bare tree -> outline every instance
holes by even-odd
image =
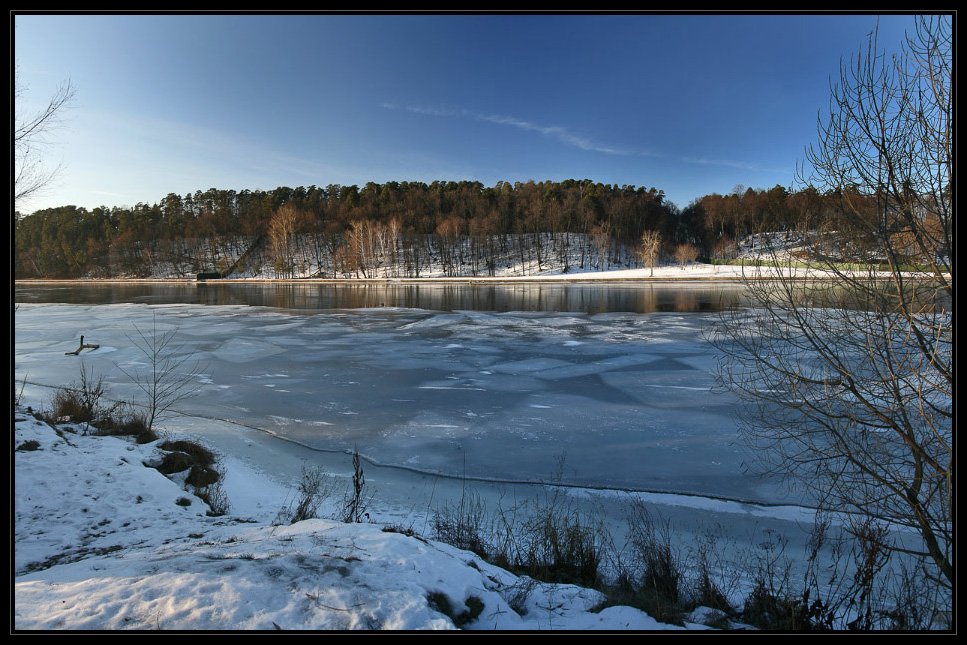
[[[368,220],[358,219],[351,222],[345,234],[346,258],[349,266],[356,271],[357,278],[361,269],[363,278],[370,278],[369,268],[374,265],[372,260],[373,252],[371,241],[371,228]]]
[[[438,237],[440,245],[440,259],[446,274],[449,277],[456,275],[458,270],[457,264],[458,244],[463,228],[463,223],[459,217],[451,216],[442,221],[436,228],[436,234]]]
[[[640,252],[643,264],[650,267],[650,276],[653,276],[653,271],[654,267],[659,261],[661,245],[662,244],[661,235],[658,231],[651,230],[647,230],[643,232],[640,243]]]
[[[129,371],[119,365],[120,369],[145,396],[146,424],[150,431],[155,423],[170,417],[174,411],[172,406],[193,396],[196,392],[196,381],[201,372],[201,367],[184,348],[175,344],[176,330],[158,333],[156,317],[152,322],[150,333],[135,325],[135,334],[127,336],[147,361],[147,369],[140,371]]]
[[[390,262],[392,267],[393,277],[399,277],[399,256],[398,249],[402,231],[402,225],[398,217],[393,217],[386,224],[388,243],[390,246]]]
[[[50,169],[44,162],[42,151],[51,145],[50,136],[61,126],[64,113],[76,95],[76,88],[69,79],[61,84],[44,108],[26,115],[22,103],[26,93],[26,87],[18,80],[15,92],[16,104],[16,120],[14,128],[15,167],[14,172],[14,202],[22,202],[39,193],[53,181],[61,169],[60,165]]]
[[[734,239],[725,234],[717,239],[713,246],[712,255],[717,259],[730,260],[735,258],[738,254],[738,246]]]
[[[675,251],[675,258],[678,263],[680,263],[683,270],[686,264],[690,262],[694,262],[698,257],[699,253],[697,247],[689,243],[684,243],[676,246]]]
[[[594,225],[590,232],[590,237],[596,250],[598,258],[598,266],[599,270],[604,270],[609,263],[611,241],[611,228],[609,223],[607,221]]]
[[[294,264],[293,244],[297,222],[300,214],[298,209],[289,202],[281,206],[272,216],[269,222],[268,233],[272,248],[274,259],[274,265],[277,275],[284,277],[292,275]]]
[[[949,16],[923,17],[899,53],[889,58],[878,49],[875,31],[857,56],[842,65],[839,80],[833,87],[829,116],[819,123],[819,141],[806,152],[812,170],[800,178],[839,196],[839,208],[825,230],[803,231],[810,260],[830,277],[821,281],[796,280],[791,260],[775,251],[770,262],[779,280],[746,282],[756,308],[724,316],[716,341],[725,353],[719,370],[724,381],[751,404],[743,426],[767,470],[789,476],[810,492],[820,508],[849,514],[860,528],[869,519],[914,530],[920,539],[888,544],[890,554],[904,553],[916,558],[928,580],[947,590],[953,587],[953,543],[952,294],[954,269],[951,230],[952,111],[951,24]]]

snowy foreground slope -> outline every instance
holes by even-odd
[[[638,609],[616,606],[593,612],[604,598],[599,592],[570,585],[537,584],[481,561],[476,555],[441,543],[384,531],[379,525],[310,520],[284,527],[264,525],[242,517],[207,517],[205,504],[143,462],[156,456],[154,444],[139,446],[123,438],[84,436],[17,413],[15,431],[15,629],[163,629],[167,630],[348,629],[454,629],[453,615],[468,629],[660,630],[680,628],[659,623]],[[439,609],[448,602],[450,617]]]

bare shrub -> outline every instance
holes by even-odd
[[[213,464],[216,459],[214,454],[206,447],[194,441],[182,440],[168,440],[158,445],[161,450],[184,453],[190,457],[193,463],[205,466],[209,466]]]
[[[220,471],[213,467],[193,464],[185,481],[186,484],[199,488],[206,488],[220,480],[221,476]]]
[[[483,558],[487,558],[489,549],[484,537],[486,518],[486,511],[479,495],[474,491],[467,491],[465,487],[457,508],[446,508],[435,513],[433,521],[434,537],[439,540],[458,548],[474,552]]]
[[[785,555],[788,539],[767,528],[765,540],[757,545],[757,551],[754,557],[754,588],[746,599],[742,615],[744,620],[762,629],[784,631],[798,631],[810,629],[812,625],[808,619],[808,608],[801,595],[795,593],[792,588],[791,573],[792,564]]]
[[[521,576],[518,580],[508,591],[506,598],[508,605],[512,609],[519,615],[524,616],[528,611],[527,602],[532,592],[538,587],[539,582],[527,576]]]
[[[79,423],[90,422],[94,420],[94,415],[93,411],[84,406],[80,396],[74,390],[63,388],[55,392],[51,405],[51,409],[50,420],[55,422],[59,420],[66,420]]]
[[[27,374],[25,371],[21,384],[19,391],[16,388],[16,383],[14,383],[14,388],[15,394],[14,399],[15,407],[18,408],[20,407],[23,395],[24,390],[27,382]]]
[[[93,423],[103,412],[100,403],[105,393],[105,389],[102,376],[95,377],[93,371],[89,371],[86,366],[81,366],[78,381],[56,391],[52,401],[52,415],[55,419],[68,417],[73,423]]]
[[[323,501],[331,495],[335,487],[332,477],[325,473],[320,466],[309,467],[303,463],[301,473],[301,478],[297,488],[298,499],[284,505],[278,512],[272,523],[276,525],[293,524],[304,520],[318,517],[318,510]]]
[[[367,510],[372,498],[372,494],[367,493],[365,489],[365,478],[358,449],[354,450],[352,462],[353,466],[352,489],[345,501],[342,521],[346,523],[360,523],[369,517]]]
[[[40,450],[40,443],[35,440],[26,440],[17,446],[15,450],[18,451],[33,451]]]
[[[208,516],[216,517],[226,515],[230,509],[230,502],[228,496],[223,487],[224,473],[220,469],[214,468],[215,475],[215,479],[205,487],[199,490],[196,486],[196,495],[208,504],[210,510],[207,513]]]
[[[596,586],[602,581],[600,570],[606,544],[610,539],[601,521],[590,514],[581,512],[568,503],[559,486],[550,485],[543,499],[520,503],[507,508],[500,505],[494,514],[488,512],[478,494],[465,488],[457,507],[438,511],[434,518],[435,538],[457,547],[474,552],[496,565],[540,581],[577,584],[585,586]],[[562,457],[553,480],[560,483],[563,462]]]
[[[164,455],[161,461],[155,468],[164,475],[169,475],[186,471],[193,467],[195,463],[191,456],[185,453],[179,452],[172,452]]]
[[[324,487],[327,481],[325,474],[318,468],[308,469],[303,465],[302,477],[298,489],[300,497],[292,517],[292,523],[316,517],[319,506],[324,496]]]
[[[550,506],[540,509],[538,513],[525,522],[522,528],[526,542],[521,569],[531,576],[545,581],[578,584],[584,586],[595,586],[599,581],[599,569],[602,558],[601,540],[599,535],[600,525],[593,519],[571,508]]]
[[[628,576],[631,587],[631,602],[660,621],[681,624],[684,607],[682,600],[682,582],[684,578],[681,561],[672,548],[670,527],[667,522],[658,525],[643,503],[635,502],[632,506],[628,522],[629,545],[632,550],[632,559],[636,567],[633,574]]]
[[[229,499],[223,487],[224,471],[218,466],[216,455],[209,449],[197,442],[186,440],[166,440],[157,447],[165,452],[160,462],[153,467],[166,476],[187,471],[184,481],[185,489],[193,492],[209,506],[208,516],[224,516],[230,508]]]
[[[457,628],[461,628],[477,619],[484,609],[484,603],[478,596],[468,596],[464,603],[466,609],[462,611],[458,612],[449,599],[443,592],[431,592],[427,597],[427,602],[430,608],[449,617]]]
[[[882,629],[897,631],[953,630],[953,614],[941,608],[949,604],[949,600],[940,591],[936,585],[924,585],[923,581],[929,573],[920,562],[911,568],[904,564],[893,578],[891,588],[886,591],[886,599],[881,613]]]
[[[722,611],[729,615],[734,615],[734,610],[713,569],[713,560],[718,557],[718,545],[715,539],[711,534],[707,534],[697,547],[694,565],[696,575],[692,595],[692,605],[708,607]]]
[[[447,595],[439,591],[434,591],[427,595],[426,600],[431,609],[439,612],[453,621],[453,624],[460,628],[476,620],[480,615],[484,608],[484,602],[477,596],[469,596],[462,602],[467,608],[460,612],[454,607]]]
[[[160,437],[149,428],[145,414],[141,411],[124,404],[116,404],[99,416],[96,422],[97,426],[95,434],[102,436],[133,436],[138,444],[149,443],[156,440]]]

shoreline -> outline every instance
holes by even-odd
[[[821,267],[756,265],[753,259],[749,264],[715,264],[693,263],[686,266],[668,265],[652,267],[618,268],[601,271],[579,270],[562,273],[556,269],[530,275],[476,275],[446,276],[437,274],[420,277],[298,277],[276,278],[265,276],[242,276],[200,279],[194,274],[185,277],[31,278],[14,279],[15,286],[56,284],[73,285],[123,284],[132,285],[220,285],[323,285],[346,286],[355,284],[385,286],[408,285],[470,285],[573,284],[742,284],[788,280],[798,282],[836,282],[846,275],[857,278],[887,281],[895,280],[893,272],[843,269],[843,274]],[[902,272],[903,278],[909,280],[929,280],[935,278],[933,274],[918,272]]]
[[[75,279],[15,279],[15,285],[53,284],[253,284],[327,284],[338,285],[361,284],[387,285],[406,284],[533,284],[620,283],[636,283],[721,282],[742,283],[744,278],[732,276],[701,276],[674,278],[666,277],[643,278],[637,277],[618,278],[556,277],[526,276],[505,278],[473,277],[393,278],[301,278],[287,279],[265,278],[235,278],[199,280],[190,278],[94,279],[81,278]],[[754,280],[774,280],[779,279],[774,277],[759,277]],[[804,278],[795,279],[827,279],[822,277]]]
[[[66,279],[15,279],[14,286],[49,285],[107,285],[111,284],[132,285],[221,285],[322,285],[345,286],[356,284],[389,286],[398,285],[498,285],[543,284],[636,284],[743,284],[747,282],[772,282],[782,280],[825,282],[834,282],[838,280],[837,276],[823,275],[784,276],[765,275],[759,276],[724,275],[632,277],[599,277],[577,276],[466,277],[393,278],[233,278],[198,280],[191,278],[117,278],[95,279],[86,278]],[[904,275],[905,279],[929,279],[934,276]],[[892,281],[892,273],[881,276],[875,276],[875,280]]]

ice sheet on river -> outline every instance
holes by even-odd
[[[445,312],[392,308],[327,312],[302,312],[238,306],[25,305],[16,312],[16,378],[57,387],[75,379],[82,363],[105,375],[110,395],[133,400],[137,395],[117,366],[138,370],[145,362],[129,337],[136,329],[176,330],[181,349],[203,362],[195,397],[177,406],[185,412],[236,421],[268,430],[314,448],[343,450],[355,447],[379,462],[435,472],[503,480],[548,480],[564,455],[564,481],[578,485],[670,491],[770,502],[785,500],[778,489],[743,474],[746,451],[737,441],[733,414],[739,403],[713,385],[714,353],[701,336],[708,314],[634,313]],[[81,334],[102,349],[69,357]]]

